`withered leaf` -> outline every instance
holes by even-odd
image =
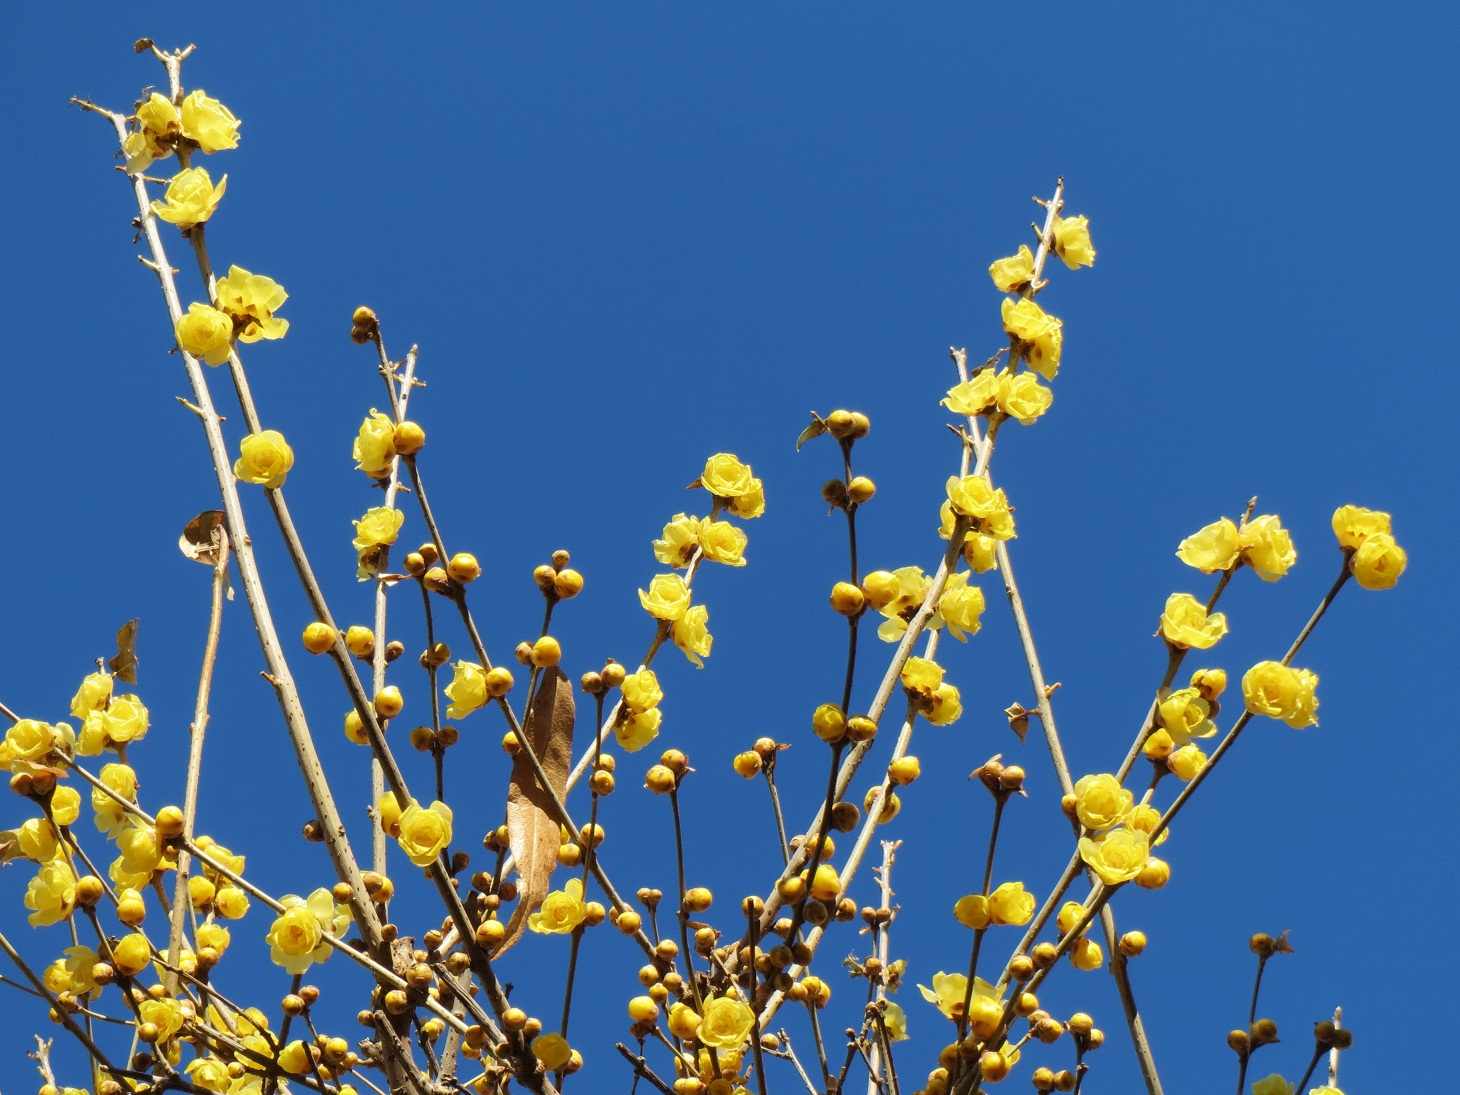
[[[508,793],[507,822],[510,846],[518,874],[518,901],[496,955],[504,953],[522,936],[529,915],[538,910],[548,892],[561,841],[560,826],[550,795],[539,783],[525,750],[514,758]],[[565,797],[571,765],[575,707],[572,686],[565,674],[555,666],[544,673],[532,701],[523,730],[529,746],[539,759],[550,784],[560,801]]]
[[[139,620],[133,619],[121,627],[116,634],[118,650],[117,656],[109,660],[108,665],[117,678],[126,683],[135,686],[137,682],[136,671],[138,663],[136,652],[136,639]]]
[[[179,540],[179,547],[183,554],[194,561],[211,566],[217,566],[217,556],[214,534],[215,529],[223,526],[225,515],[222,510],[208,510],[199,514],[189,522]]]
[[[797,439],[796,448],[798,452],[804,443],[822,435],[827,431],[827,423],[819,416],[812,411],[812,422],[802,432]]]

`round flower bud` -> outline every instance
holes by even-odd
[[[402,455],[410,455],[419,451],[424,445],[426,437],[424,429],[414,421],[403,421],[395,426],[393,432],[393,444],[396,452]]]
[[[673,791],[677,785],[676,777],[672,771],[664,765],[657,764],[650,767],[646,773],[644,784],[653,794],[660,795]]]
[[[514,685],[512,673],[503,666],[497,666],[487,671],[484,679],[488,695],[494,698],[499,698],[509,693]]]
[[[991,1082],[998,1082],[1007,1076],[1011,1066],[1007,1058],[997,1052],[990,1051],[982,1054],[980,1058],[980,1066],[984,1080]]]
[[[1088,1013],[1077,1012],[1067,1021],[1066,1026],[1069,1031],[1078,1037],[1087,1036],[1093,1028],[1093,1019]]]
[[[1049,969],[1058,959],[1059,953],[1056,945],[1047,941],[1037,944],[1030,953],[1030,957],[1037,969]]]
[[[600,770],[595,772],[590,779],[590,787],[593,793],[602,796],[611,794],[615,788],[617,782],[612,772]]]
[[[1222,669],[1199,669],[1193,673],[1190,680],[1191,686],[1198,689],[1204,698],[1210,702],[1218,699],[1225,690],[1227,683],[1227,672]]]
[[[440,594],[444,594],[450,590],[450,581],[445,569],[438,566],[431,566],[422,577],[422,582],[428,590]]]
[[[905,786],[917,779],[921,773],[919,757],[908,755],[893,761],[888,768],[888,778],[894,786]]]
[[[382,689],[375,694],[374,704],[377,715],[382,718],[392,718],[400,714],[403,708],[403,697],[398,687],[391,685]]]
[[[821,495],[824,501],[836,508],[844,508],[847,502],[846,484],[840,479],[830,479],[825,482],[821,489]]]
[[[867,436],[870,431],[870,421],[867,415],[860,412],[851,412],[852,423],[849,437],[854,440]]]
[[[357,711],[351,710],[345,715],[344,729],[347,739],[356,744],[365,745],[369,743],[369,739],[365,731],[362,718]]]
[[[630,1000],[628,1006],[628,1013],[631,1019],[638,1023],[650,1024],[656,1021],[660,1013],[660,1008],[650,996],[637,996]]]
[[[877,820],[879,824],[886,823],[892,820],[900,810],[901,803],[896,793],[889,790],[886,794],[885,799]],[[869,789],[865,796],[863,805],[866,810],[870,811],[879,791],[878,786]]]
[[[426,570],[425,560],[419,552],[409,552],[402,561],[402,566],[407,574],[414,577],[420,577]]]
[[[323,654],[332,648],[338,636],[336,629],[326,624],[319,622],[315,622],[306,626],[302,634],[303,645],[308,652],[315,655]]]
[[[435,745],[435,734],[429,726],[417,726],[410,731],[409,740],[413,748],[421,752],[430,751]]]
[[[557,572],[552,566],[544,564],[534,568],[533,577],[535,582],[543,593],[554,592]]]
[[[559,598],[564,600],[573,598],[581,592],[584,586],[584,577],[577,571],[570,568],[557,572],[553,582],[553,590]]]
[[[1139,931],[1129,931],[1120,936],[1119,945],[1120,952],[1127,957],[1134,957],[1140,955],[1144,950],[1147,944],[1147,939],[1144,933]]]
[[[358,658],[365,659],[373,655],[375,644],[375,639],[372,630],[359,624],[348,628],[345,637],[346,646],[350,653]]]
[[[859,743],[871,740],[876,735],[877,725],[874,721],[863,715],[857,715],[848,720],[846,728],[846,740]]]
[[[1240,1056],[1246,1056],[1251,1050],[1251,1039],[1247,1031],[1233,1029],[1227,1036],[1227,1045]]]
[[[1027,955],[1020,954],[1013,957],[1009,963],[1009,972],[1014,981],[1021,982],[1029,980],[1035,971],[1034,961]]]
[[[605,687],[611,689],[620,687],[627,675],[627,671],[623,665],[615,662],[608,662],[601,673]]]
[[[670,749],[661,754],[660,763],[669,769],[678,777],[682,777],[689,769],[687,756],[681,751],[677,749]]]
[[[861,812],[854,803],[842,801],[835,804],[832,809],[831,818],[832,828],[839,832],[847,833],[853,830],[860,824]]]
[[[732,762],[736,773],[746,779],[754,778],[761,771],[762,763],[760,756],[753,751],[746,751],[737,755]]]
[[[822,704],[813,711],[812,724],[813,732],[824,741],[834,744],[842,740],[846,735],[847,723],[845,714],[839,706],[832,704]]]
[[[1153,762],[1166,759],[1175,749],[1174,741],[1165,729],[1156,729],[1147,738],[1142,747],[1143,754]]]
[[[848,582],[839,582],[834,585],[830,598],[830,604],[837,613],[849,617],[857,615],[864,608],[865,598],[863,592],[859,587]]]
[[[861,587],[868,603],[873,610],[879,611],[894,600],[900,592],[901,584],[897,576],[885,570],[879,570],[870,573],[863,578]]]
[[[1274,1020],[1267,1018],[1255,1020],[1250,1029],[1250,1035],[1254,1043],[1261,1044],[1276,1042],[1278,1038],[1278,1027]]]
[[[692,913],[701,913],[709,909],[713,902],[713,894],[707,887],[694,887],[686,890],[683,903],[686,911]]]
[[[1159,889],[1165,886],[1169,881],[1171,873],[1169,864],[1165,861],[1154,857],[1150,857],[1135,879],[1137,886],[1148,889]]]
[[[545,635],[535,641],[531,648],[530,659],[532,666],[539,668],[549,668],[557,665],[561,658],[562,651],[559,642],[553,637]]]
[[[860,505],[868,501],[874,496],[876,489],[875,484],[868,477],[856,476],[847,485],[846,491],[848,500],[852,503]]]
[[[1015,1002],[1015,1012],[1022,1017],[1028,1017],[1039,1009],[1039,1002],[1037,997],[1034,993],[1024,992],[1018,995]]]
[[[854,426],[853,414],[849,410],[839,409],[832,412],[825,420],[826,428],[833,436],[839,440],[848,438],[851,434]]]
[[[481,568],[475,556],[469,553],[457,553],[448,561],[447,570],[449,575],[458,582],[465,584],[472,582],[480,576],[482,572]]]
[[[489,950],[499,945],[505,937],[505,925],[497,920],[488,920],[482,922],[478,927],[475,934],[478,945]],[[504,1013],[503,1020],[506,1026],[506,1017]]]

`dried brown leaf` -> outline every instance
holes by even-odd
[[[222,527],[226,516],[221,510],[208,510],[199,514],[189,522],[179,540],[179,547],[183,554],[194,561],[211,566],[217,566],[217,553],[214,535],[215,529]]]
[[[550,793],[540,785],[525,750],[515,757],[508,791],[507,818],[510,845],[518,874],[518,901],[506,929],[505,937],[494,953],[499,956],[516,943],[526,926],[528,916],[538,909],[547,894],[561,841],[560,826]],[[575,708],[572,685],[564,673],[555,667],[545,672],[533,697],[523,731],[532,752],[537,756],[553,791],[561,801],[565,797],[572,760],[572,744]]]
[[[117,678],[126,683],[135,686],[137,682],[136,671],[138,663],[136,652],[136,639],[139,620],[134,618],[119,629],[116,636],[118,651],[117,656],[109,660],[108,665]]]

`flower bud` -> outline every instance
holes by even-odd
[[[1054,965],[1059,956],[1058,949],[1055,944],[1046,941],[1036,945],[1030,953],[1030,957],[1037,969],[1047,969]]]
[[[876,487],[871,479],[861,476],[856,476],[848,483],[846,489],[846,496],[848,501],[854,504],[860,505],[868,501],[875,495]]]
[[[403,698],[398,686],[390,685],[377,692],[374,699],[374,704],[377,715],[382,718],[392,718],[400,714],[403,708]]]
[[[826,503],[835,508],[844,508],[848,502],[846,485],[841,479],[830,479],[825,482],[821,489],[821,496]]]
[[[421,580],[427,589],[438,594],[445,594],[450,590],[451,586],[446,570],[438,566],[432,566],[426,571]]]
[[[1128,931],[1119,938],[1119,949],[1122,954],[1128,957],[1134,957],[1140,955],[1144,950],[1147,944],[1147,939],[1144,933],[1139,931]]]
[[[851,416],[852,422],[849,437],[854,440],[865,437],[870,431],[870,421],[867,415],[860,412],[852,412]]]
[[[1277,1024],[1270,1018],[1257,1019],[1251,1026],[1249,1033],[1253,1043],[1258,1045],[1271,1043],[1279,1041]]]
[[[1017,982],[1023,982],[1029,980],[1035,972],[1035,966],[1033,960],[1027,955],[1020,954],[1013,957],[1010,961],[1008,967],[1011,978]]]
[[[553,587],[557,596],[562,600],[570,599],[578,595],[584,587],[584,578],[577,570],[565,569],[558,572],[554,580]]]
[[[545,634],[535,641],[531,648],[530,659],[532,666],[539,668],[550,668],[556,666],[561,659],[562,651],[558,640]]]
[[[511,671],[501,666],[496,666],[485,673],[485,682],[488,695],[494,698],[499,698],[508,694],[512,689],[514,682]]]
[[[447,571],[452,578],[463,584],[471,583],[483,573],[475,556],[469,553],[457,553],[448,561]]]
[[[921,773],[919,757],[914,756],[904,756],[892,762],[888,768],[888,778],[894,786],[904,786],[916,780]]]
[[[306,626],[302,634],[303,645],[308,652],[316,655],[325,653],[332,648],[338,636],[336,629],[326,624],[319,622],[315,622]]]
[[[1148,889],[1159,889],[1165,886],[1169,881],[1171,873],[1169,864],[1165,861],[1154,857],[1150,857],[1135,879],[1137,886]]]
[[[405,649],[403,643],[399,641],[392,641],[387,644],[384,654],[386,663],[390,663],[399,659],[404,653]]]
[[[846,736],[847,740],[858,743],[872,740],[875,736],[877,731],[877,724],[871,719],[864,715],[857,715],[848,720],[846,726]]]
[[[601,673],[605,687],[610,690],[621,686],[627,674],[625,667],[618,663],[610,661],[605,666]]]
[[[367,659],[373,655],[375,644],[374,634],[369,628],[358,625],[348,627],[345,637],[346,646],[350,653],[359,659]]]
[[[839,614],[849,617],[856,616],[863,609],[865,602],[865,596],[859,587],[848,582],[839,582],[834,585],[830,598],[831,607]]]
[[[424,445],[426,437],[424,429],[416,423],[411,421],[403,421],[395,426],[393,432],[393,445],[398,454],[405,455],[410,455],[419,451]]]
[[[644,785],[654,794],[661,795],[673,791],[677,785],[676,777],[672,771],[664,765],[657,764],[650,767],[646,773]]]
[[[760,756],[753,751],[747,751],[739,754],[734,758],[733,767],[737,774],[747,779],[753,778],[761,771],[762,763]]]
[[[854,830],[860,824],[861,812],[854,803],[842,801],[835,804],[832,809],[831,818],[832,828],[839,832],[845,833]]]

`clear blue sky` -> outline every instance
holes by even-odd
[[[558,625],[572,673],[639,655],[649,630],[634,593],[657,569],[648,547],[710,452],[738,451],[766,481],[768,514],[750,525],[749,568],[706,575],[715,653],[698,674],[673,652],[664,663],[666,734],[706,775],[687,795],[692,848],[727,912],[773,847],[764,794],[727,779],[729,758],[763,733],[796,743],[784,761],[800,825],[825,763],[808,711],[837,691],[844,630],[824,599],[845,568],[845,537],[816,494],[836,466],[829,444],[792,452],[808,410],[855,406],[873,417],[857,463],[880,487],[860,520],[867,566],[933,565],[937,503],[957,455],[937,402],[952,381],[949,344],[986,356],[1002,339],[987,264],[1029,239],[1030,197],[1067,178],[1070,212],[1088,214],[1100,259],[1093,270],[1056,275],[1043,301],[1067,326],[1052,415],[1002,436],[994,472],[1019,509],[1015,557],[1076,774],[1117,765],[1165,663],[1152,629],[1168,592],[1210,588],[1171,554],[1181,537],[1256,497],[1293,530],[1300,564],[1276,587],[1241,573],[1226,598],[1233,631],[1203,663],[1241,670],[1286,648],[1338,566],[1327,516],[1345,501],[1391,511],[1411,568],[1393,592],[1347,591],[1299,661],[1322,675],[1319,729],[1258,722],[1175,827],[1168,889],[1121,895],[1118,917],[1152,938],[1132,975],[1170,1092],[1230,1091],[1235,1064],[1222,1039],[1247,1013],[1250,932],[1290,929],[1298,953],[1271,972],[1264,1010],[1282,1024],[1286,1044],[1261,1051],[1251,1075],[1302,1071],[1310,1024],[1341,1004],[1357,1036],[1340,1078],[1349,1095],[1433,1084],[1433,1062],[1395,1027],[1399,1015],[1454,1015],[1454,950],[1433,934],[1456,903],[1452,775],[1460,759],[1442,699],[1454,667],[1455,381],[1448,217],[1456,170],[1455,11],[1445,4],[1232,4],[983,9],[983,5],[700,5],[297,8],[285,4],[141,18],[98,4],[9,21],[8,260],[0,271],[10,469],[0,490],[0,702],[54,720],[120,623],[141,616],[141,693],[155,725],[138,758],[149,806],[178,799],[208,575],[176,552],[177,532],[216,497],[154,280],[133,256],[130,201],[104,124],[65,106],[72,94],[124,109],[162,70],[129,48],[137,36],[200,47],[183,72],[243,118],[241,147],[206,164],[230,189],[208,233],[215,261],[275,276],[288,290],[289,337],[246,354],[265,422],[295,446],[288,496],[341,619],[365,621],[369,594],[354,582],[350,524],[375,498],[347,457],[355,427],[381,396],[368,354],[345,338],[355,305],[375,306],[394,354],[420,343],[426,471],[451,544],[482,558],[490,645],[503,658],[540,615],[530,569],[566,546],[589,584]],[[1054,780],[1036,734],[1021,748],[999,712],[1029,697],[1001,593],[988,579],[988,628],[946,659],[968,711],[954,728],[917,731],[926,772],[887,835],[908,841],[893,880],[905,912],[893,937],[914,983],[966,963],[966,939],[947,911],[976,881],[990,806],[963,776],[995,752],[1030,769],[1032,799],[1012,807],[997,872],[1043,895],[1064,857]],[[204,781],[204,828],[242,852],[268,890],[305,892],[328,881],[323,853],[255,835],[309,815],[241,600],[229,608]],[[672,885],[662,801],[644,801],[644,753],[623,761],[604,854],[625,885]],[[628,1082],[609,1059],[638,962],[617,937],[590,937],[595,987],[574,1024],[605,1085]],[[1085,1089],[1132,1092],[1139,1084],[1108,975],[1066,972],[1050,984],[1054,1011],[1089,1010],[1110,1034]],[[328,753],[360,787],[365,763],[337,731],[346,704],[327,665],[294,666]],[[449,785],[500,792],[499,721],[480,713]],[[283,632],[306,620],[255,493],[246,496]],[[900,1068],[920,1079],[946,1031],[910,985],[901,998],[918,1041]],[[59,952],[64,932],[23,929],[24,865],[0,875],[0,924]],[[25,1090],[29,1022],[0,1031],[0,1085]],[[837,979],[832,1029],[854,1020],[854,987]],[[864,944],[849,931],[826,944],[827,967]],[[410,717],[425,716],[424,684],[403,675]],[[268,924],[258,909],[234,933],[256,946]],[[861,676],[868,695],[886,650],[872,643]],[[288,986],[281,972],[256,989],[273,1002]]]

